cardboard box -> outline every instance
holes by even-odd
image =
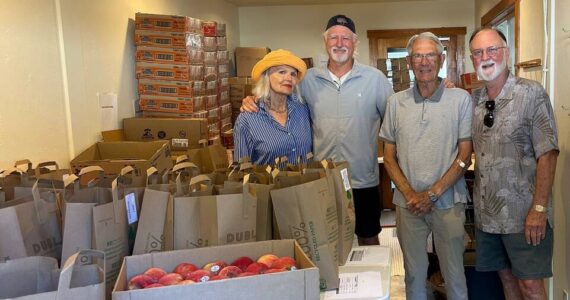
[[[254,84],[254,83],[251,78],[252,77],[232,77],[228,78],[229,85],[234,84],[242,85],[247,84]]]
[[[319,271],[301,249],[295,240],[273,240],[267,241],[174,251],[153,253],[127,257],[123,260],[123,264],[113,291],[112,300],[181,299],[195,296],[201,299],[259,299],[286,300],[319,299]],[[179,285],[141,290],[128,290],[128,280],[135,275],[142,273],[150,267],[159,267],[171,272],[180,262],[190,262],[199,266],[220,259],[230,263],[237,258],[241,256],[259,257],[268,253],[272,253],[278,256],[292,256],[295,260],[300,269],[292,271],[236,278],[186,285]]]
[[[473,72],[474,73],[465,73],[461,75],[462,85],[463,83],[463,88],[470,90],[478,88],[484,86],[484,82],[479,80],[477,74]]]
[[[146,46],[137,46],[135,56],[135,60],[138,62],[163,63],[168,64],[199,64],[203,63],[203,51],[198,49],[174,48],[148,47]]]
[[[268,53],[270,52],[270,48],[260,47],[235,47],[235,52],[236,72],[238,77],[244,77],[251,76],[251,72],[255,64],[260,60]]]
[[[190,81],[190,69],[188,65],[164,64],[152,63],[140,62],[136,62],[136,78],[139,79],[165,80],[170,81]]]
[[[187,115],[193,113],[195,109],[193,99],[191,98],[175,97],[155,96],[141,95],[139,101],[139,105],[142,111],[162,112],[171,113],[185,114]]]
[[[145,30],[135,30],[135,45],[138,46],[163,47],[188,48],[194,48],[198,49],[201,48],[202,38],[200,35],[192,33],[186,32],[157,31]]]
[[[135,186],[146,186],[146,170],[153,165],[161,173],[167,169],[172,167],[172,162],[170,158],[170,149],[168,141],[153,141],[151,142],[98,142],[88,148],[73,159],[70,163],[71,168],[76,175],[80,169],[89,166],[101,166],[105,171],[105,177],[112,178],[116,177],[125,166],[131,166],[134,168],[133,177]]]
[[[136,13],[135,18],[135,29],[144,30],[153,30],[168,31],[183,32],[187,32],[191,31],[191,22],[190,18],[184,16],[168,15],[149,14],[141,13]]]
[[[392,77],[393,83],[409,83],[410,81],[410,77],[409,70],[405,69],[407,70],[397,71],[392,71]]]
[[[155,95],[159,96],[182,97],[193,97],[193,83],[189,81],[167,81],[159,80],[143,79],[138,80],[138,89],[139,95]]]
[[[198,140],[207,139],[208,134],[207,129],[207,119],[173,118],[135,118],[127,118],[123,119],[123,127],[126,140],[131,141],[141,141],[164,140],[170,141],[171,150],[186,150],[200,147]]]

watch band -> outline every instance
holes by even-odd
[[[462,159],[457,159],[456,161],[461,168],[464,169],[466,167],[466,163],[461,160]]]
[[[432,191],[428,191],[428,196],[431,202],[435,203],[436,202],[439,200],[438,196],[433,192]]]
[[[546,213],[548,210],[548,208],[544,206],[536,204],[537,205],[533,205],[533,210],[538,211],[536,212]]]

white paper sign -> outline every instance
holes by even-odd
[[[381,272],[361,272],[357,273],[339,273],[339,289],[325,292],[325,299],[349,299],[372,298],[376,299],[383,297]]]
[[[345,168],[340,171],[343,182],[343,184],[346,192],[347,191],[352,187],[350,187],[350,183],[349,181],[347,168]]]
[[[135,194],[134,193],[130,193],[125,196],[125,203],[127,212],[128,222],[129,225],[135,223],[138,219]]]
[[[375,246],[373,247],[356,247],[351,250],[348,257],[345,265],[348,266],[368,265],[381,266],[388,266],[389,264],[390,253],[391,249],[387,247]]]
[[[108,92],[110,93],[98,93],[99,102],[101,109],[101,131],[115,130],[120,128],[118,118],[117,94]]]

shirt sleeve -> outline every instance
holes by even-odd
[[[390,83],[387,79],[383,74],[379,77],[379,81],[378,85],[379,87],[379,91],[377,101],[377,109],[379,112],[382,119],[384,119],[387,104],[389,97],[393,95],[394,93],[393,89]]]
[[[465,93],[461,100],[461,104],[459,107],[460,110],[459,115],[459,141],[467,141],[472,140],[472,119],[473,115],[472,112],[473,108],[471,96],[469,94]]]
[[[557,129],[551,104],[549,97],[545,90],[540,86],[536,92],[536,95],[530,99],[534,99],[535,107],[528,110],[531,114],[533,112],[532,121],[531,137],[536,158],[538,158],[545,153],[551,150],[559,150],[557,136]]]
[[[386,109],[386,113],[383,121],[381,127],[379,136],[381,140],[391,144],[395,144],[396,142],[395,136],[396,122],[396,110],[397,100],[395,96],[391,96],[387,102]]]
[[[252,137],[249,128],[247,121],[243,112],[238,117],[234,126],[234,153],[233,157],[234,161],[238,162],[241,158],[246,157],[252,159],[253,149]]]

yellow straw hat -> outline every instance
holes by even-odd
[[[252,70],[251,76],[254,82],[257,82],[263,72],[271,67],[275,66],[286,65],[290,66],[294,68],[298,71],[298,81],[302,80],[303,77],[306,72],[307,67],[304,61],[289,51],[281,49],[278,49],[267,54],[259,61],[255,65]]]

